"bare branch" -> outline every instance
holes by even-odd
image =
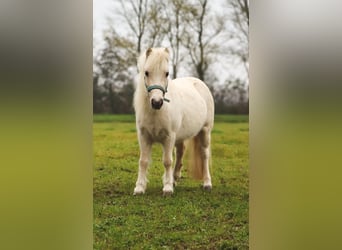
[[[133,33],[137,36],[138,36],[138,31],[135,24],[134,25],[133,19],[129,14],[129,13],[125,5],[123,0],[120,0],[121,8],[122,6],[123,12],[121,14],[125,19],[127,23],[131,29]]]

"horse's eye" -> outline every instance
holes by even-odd
[[[148,77],[149,73],[148,71],[145,71],[145,76]]]
[[[166,72],[166,77],[170,76],[169,75],[169,72]]]

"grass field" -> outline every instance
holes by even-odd
[[[133,115],[94,115],[93,132],[94,168],[94,249],[248,249],[248,137],[249,133],[248,116],[219,115],[215,117],[215,125],[212,134],[212,166],[211,170],[213,187],[212,192],[206,192],[201,189],[201,183],[188,178],[186,171],[186,158],[183,170],[183,180],[176,186],[174,194],[170,197],[162,197],[162,175],[164,170],[161,159],[161,145],[153,145],[152,160],[149,170],[149,181],[146,193],[142,196],[132,196],[137,175],[139,152]]]

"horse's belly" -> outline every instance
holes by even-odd
[[[181,124],[176,134],[176,140],[178,141],[182,141],[190,138],[198,134],[203,127],[206,120],[206,112],[202,111],[204,113],[197,113],[197,115],[192,115],[184,116]]]

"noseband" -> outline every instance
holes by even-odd
[[[146,78],[144,78],[145,82],[145,86],[148,93],[153,90],[156,89],[157,89],[163,92],[163,100],[167,102],[170,102],[170,100],[164,97],[166,92],[167,92],[168,83],[165,88],[165,89],[160,85],[155,85],[147,86],[146,82]]]

